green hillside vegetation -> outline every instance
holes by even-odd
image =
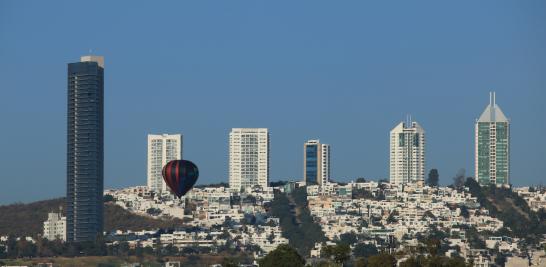
[[[525,238],[528,243],[533,244],[538,243],[538,238],[546,233],[546,211],[542,210],[535,212],[531,210],[524,199],[519,196],[509,188],[498,188],[494,186],[486,186],[482,187],[472,178],[466,178],[465,186],[469,188],[471,194],[478,199],[480,205],[490,211],[490,214],[504,222],[504,227],[499,234],[515,237]]]
[[[280,219],[280,226],[283,232],[283,236],[289,239],[289,244],[293,247],[297,249],[299,254],[302,255],[308,256],[310,251],[316,242],[321,242],[326,240],[323,232],[320,226],[313,219],[307,205],[307,193],[305,187],[299,187],[291,194],[276,194],[271,206],[270,211],[271,215]]]
[[[48,212],[58,212],[60,206],[65,211],[65,202],[64,198],[58,198],[56,199],[46,200],[25,204],[20,203],[8,205],[0,206],[0,236],[6,235],[23,236],[36,236],[43,233],[43,223],[47,218]],[[156,219],[151,217],[134,214],[113,203],[105,203],[104,212],[104,231],[123,230],[131,230],[135,231],[148,229],[167,228],[172,228],[183,225],[182,219]]]
[[[130,230],[134,231],[145,230],[158,229],[160,228],[165,229],[169,228],[170,229],[182,226],[184,225],[183,220],[176,218],[170,218],[158,219],[146,216],[135,214],[128,211],[117,205],[106,203],[104,211],[105,221],[104,223],[105,231],[120,230]]]
[[[19,203],[8,205],[0,206],[0,235],[29,236],[35,236],[39,233],[41,234],[43,230],[43,223],[47,218],[48,212],[58,212],[60,207],[65,208],[64,198],[55,198],[57,199],[46,200],[25,204]]]
[[[4,265],[15,266],[36,266],[40,263],[53,263],[53,266],[71,266],[76,267],[99,266],[108,267],[113,266],[129,266],[134,263],[139,263],[143,266],[157,267],[164,266],[166,261],[179,261],[184,266],[210,266],[214,264],[222,264],[224,260],[229,255],[199,255],[158,257],[146,254],[138,256],[134,255],[116,256],[91,256],[69,257],[54,257],[32,258],[8,259],[0,259],[0,266]],[[231,255],[232,257],[239,255]]]

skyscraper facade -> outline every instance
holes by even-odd
[[[233,128],[230,133],[229,138],[229,185],[232,190],[240,190],[244,188],[251,187],[258,185],[264,188],[268,186],[269,178],[269,133],[267,128]]]
[[[419,181],[424,181],[425,169],[425,131],[418,123],[409,120],[406,122],[401,122],[394,128],[390,132],[390,182],[394,184],[402,184],[415,183]]]
[[[323,185],[329,182],[330,178],[330,146],[327,144],[321,144],[319,140],[310,140],[304,143],[304,180],[307,185]]]
[[[496,103],[494,91],[490,95],[490,102],[475,124],[475,176],[478,182],[482,185],[493,184],[499,186],[508,186],[510,181],[509,165],[510,137],[510,123],[500,108]]]
[[[104,90],[104,60],[102,56],[82,56],[80,62],[68,63],[68,76],[67,143],[67,165],[66,230],[67,241],[92,241],[96,239],[97,235],[102,234],[103,226],[103,164],[104,160],[103,145]]]
[[[167,186],[162,177],[162,169],[167,163],[173,160],[178,160],[182,159],[182,134],[176,134],[171,135],[167,134],[163,134],[159,135],[149,134],[148,137],[147,160],[147,185],[150,190],[157,192],[168,192]]]

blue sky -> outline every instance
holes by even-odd
[[[473,174],[473,123],[488,103],[488,91],[497,91],[497,102],[512,121],[511,181],[516,185],[546,183],[546,33],[546,1],[531,1],[251,1],[92,1],[0,1],[0,203],[23,202],[65,195],[66,89],[66,64],[89,52],[105,56],[105,188],[115,188],[146,184],[146,134],[151,133],[182,133],[184,137],[184,155],[200,167],[199,183],[227,182],[228,134],[232,127],[268,127],[271,133],[271,180],[302,178],[303,141],[315,138],[332,145],[332,170],[334,179],[345,181],[358,177],[376,179],[388,177],[388,132],[410,113],[427,131],[427,169],[439,168],[441,183],[448,184],[460,168],[465,168],[468,176]]]

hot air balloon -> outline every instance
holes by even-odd
[[[198,169],[196,165],[190,161],[186,160],[172,160],[163,167],[162,174],[165,182],[170,189],[173,194],[180,198],[186,194],[193,186],[198,178],[199,173]]]

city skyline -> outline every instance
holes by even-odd
[[[0,203],[25,202],[65,195],[65,148],[66,64],[91,49],[107,58],[105,117],[105,188],[118,188],[146,183],[146,134],[159,132],[182,133],[188,138],[183,152],[200,166],[200,184],[228,181],[228,133],[232,127],[267,127],[272,134],[270,181],[302,178],[301,143],[313,138],[320,138],[335,147],[333,180],[346,181],[362,176],[371,179],[389,178],[388,130],[409,112],[427,131],[427,159],[425,171],[439,169],[441,184],[449,184],[459,168],[466,168],[466,176],[474,176],[474,123],[483,108],[489,91],[495,91],[511,121],[510,179],[516,186],[544,183],[546,143],[541,136],[546,127],[541,121],[546,114],[543,70],[546,66],[543,3],[494,4],[463,2],[445,9],[430,3],[402,4],[401,12],[384,3],[360,3],[348,8],[342,5],[292,3],[293,8],[287,9],[276,3],[254,3],[246,6],[222,4],[212,11],[204,4],[173,4],[166,9],[134,4],[129,9],[119,3],[99,3],[90,7],[77,3],[37,3],[28,6],[18,2],[1,2],[0,7],[1,26],[0,63],[0,114],[5,115],[0,141],[3,185],[0,189]],[[102,19],[66,25],[65,21],[76,21],[80,14],[63,10],[82,10],[101,15]],[[29,159],[29,152],[44,156],[29,168],[23,159]],[[68,36],[66,32],[86,30],[86,35]],[[128,15],[122,20],[117,19],[120,11]],[[152,16],[149,22],[142,21],[142,16]]]
[[[76,1],[0,0],[0,266],[304,266],[407,267],[411,266],[482,267],[546,266],[546,104],[546,1],[372,1],[119,1],[98,0],[90,3]]]

